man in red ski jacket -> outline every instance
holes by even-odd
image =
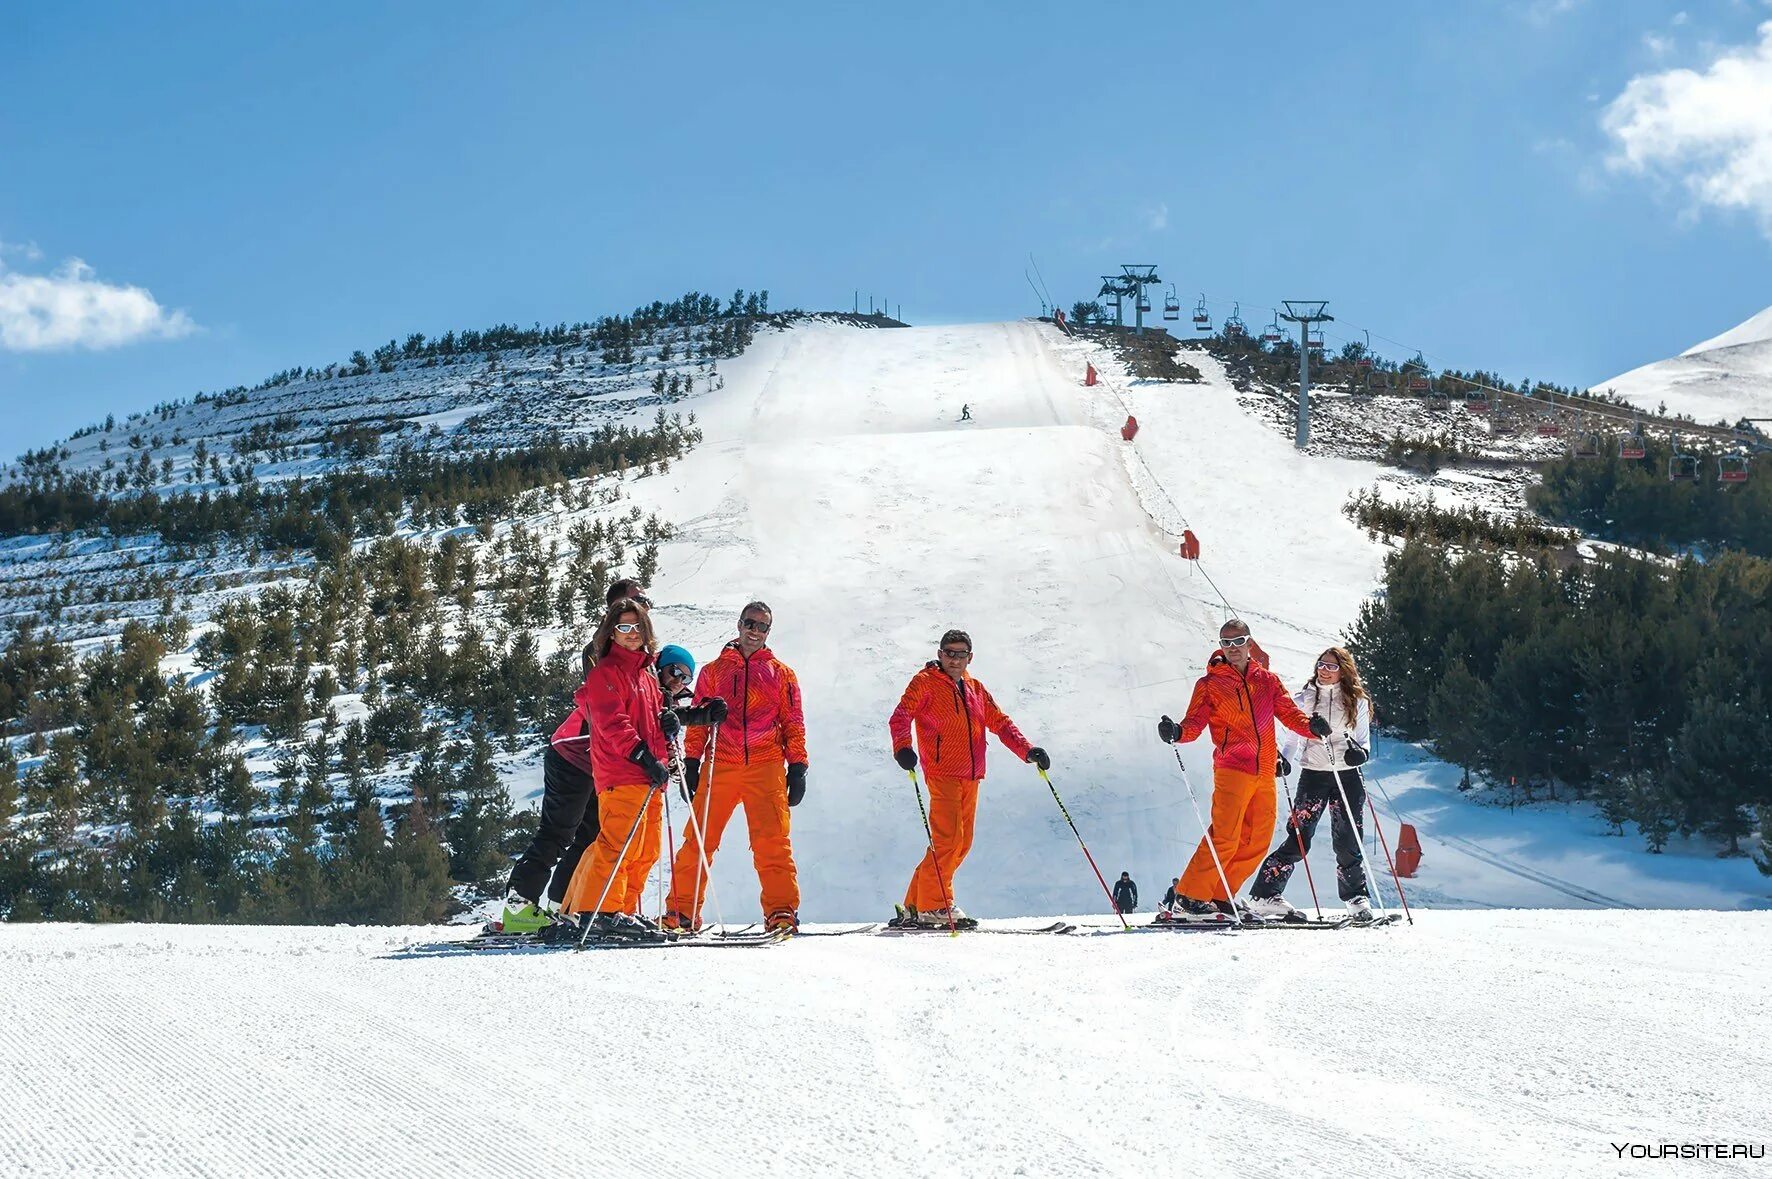
[[[1276,720],[1302,736],[1327,736],[1328,724],[1321,718],[1307,718],[1292,700],[1282,681],[1265,666],[1246,623],[1231,618],[1220,628],[1219,649],[1208,659],[1207,674],[1198,680],[1181,724],[1163,715],[1158,734],[1165,743],[1189,743],[1209,728],[1214,746],[1214,782],[1208,830],[1182,874],[1174,915],[1185,917],[1235,916],[1232,898],[1260,864],[1275,824]]]

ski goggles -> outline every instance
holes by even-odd
[[[660,675],[665,678],[687,681],[691,677],[688,668],[680,664],[672,664],[661,669]]]
[[[1225,649],[1238,648],[1248,645],[1252,640],[1252,636],[1246,634],[1227,638],[1219,638],[1218,643],[1219,647]]]
[[[1340,671],[1340,664],[1335,661],[1320,661],[1316,663],[1317,670]]]

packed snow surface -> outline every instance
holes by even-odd
[[[109,1176],[756,1175],[883,1176],[1567,1176],[1620,1174],[1616,1143],[1765,1142],[1772,1119],[1772,1067],[1761,1047],[1771,1013],[1772,915],[1424,911],[1413,926],[1361,931],[803,939],[775,947],[403,956],[404,947],[462,931],[0,925],[0,1174]],[[1675,1163],[1680,1174],[1766,1174],[1763,1163]]]
[[[1741,418],[1772,418],[1772,308],[1767,308],[1730,330],[1693,346],[1678,356],[1646,365],[1595,386],[1599,390],[1611,390],[1651,412],[1664,402],[1669,413],[1687,415],[1701,423],[1710,424],[1721,421],[1733,426]]]

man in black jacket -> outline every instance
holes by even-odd
[[[1135,911],[1137,907],[1137,885],[1130,877],[1128,872],[1123,871],[1119,879],[1113,887],[1112,895],[1119,912],[1123,914]]]

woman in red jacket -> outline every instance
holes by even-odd
[[[595,936],[662,937],[656,925],[636,915],[641,889],[658,856],[661,800],[658,789],[667,781],[670,750],[659,720],[665,702],[652,666],[656,644],[649,616],[637,601],[622,598],[611,606],[586,649],[594,663],[574,699],[590,724],[590,752],[600,820],[597,838],[574,874],[563,903],[563,912],[581,914]]]
[[[985,772],[985,734],[991,731],[1020,759],[1048,770],[1051,761],[1043,750],[1031,745],[980,682],[966,672],[973,655],[969,634],[958,629],[944,633],[935,659],[912,678],[888,721],[895,761],[909,772],[919,766],[919,750],[929,792],[930,847],[912,876],[899,917],[892,924],[944,925],[974,924],[953,901],[954,877],[972,847],[978,791]],[[914,727],[917,750],[910,746]]]

